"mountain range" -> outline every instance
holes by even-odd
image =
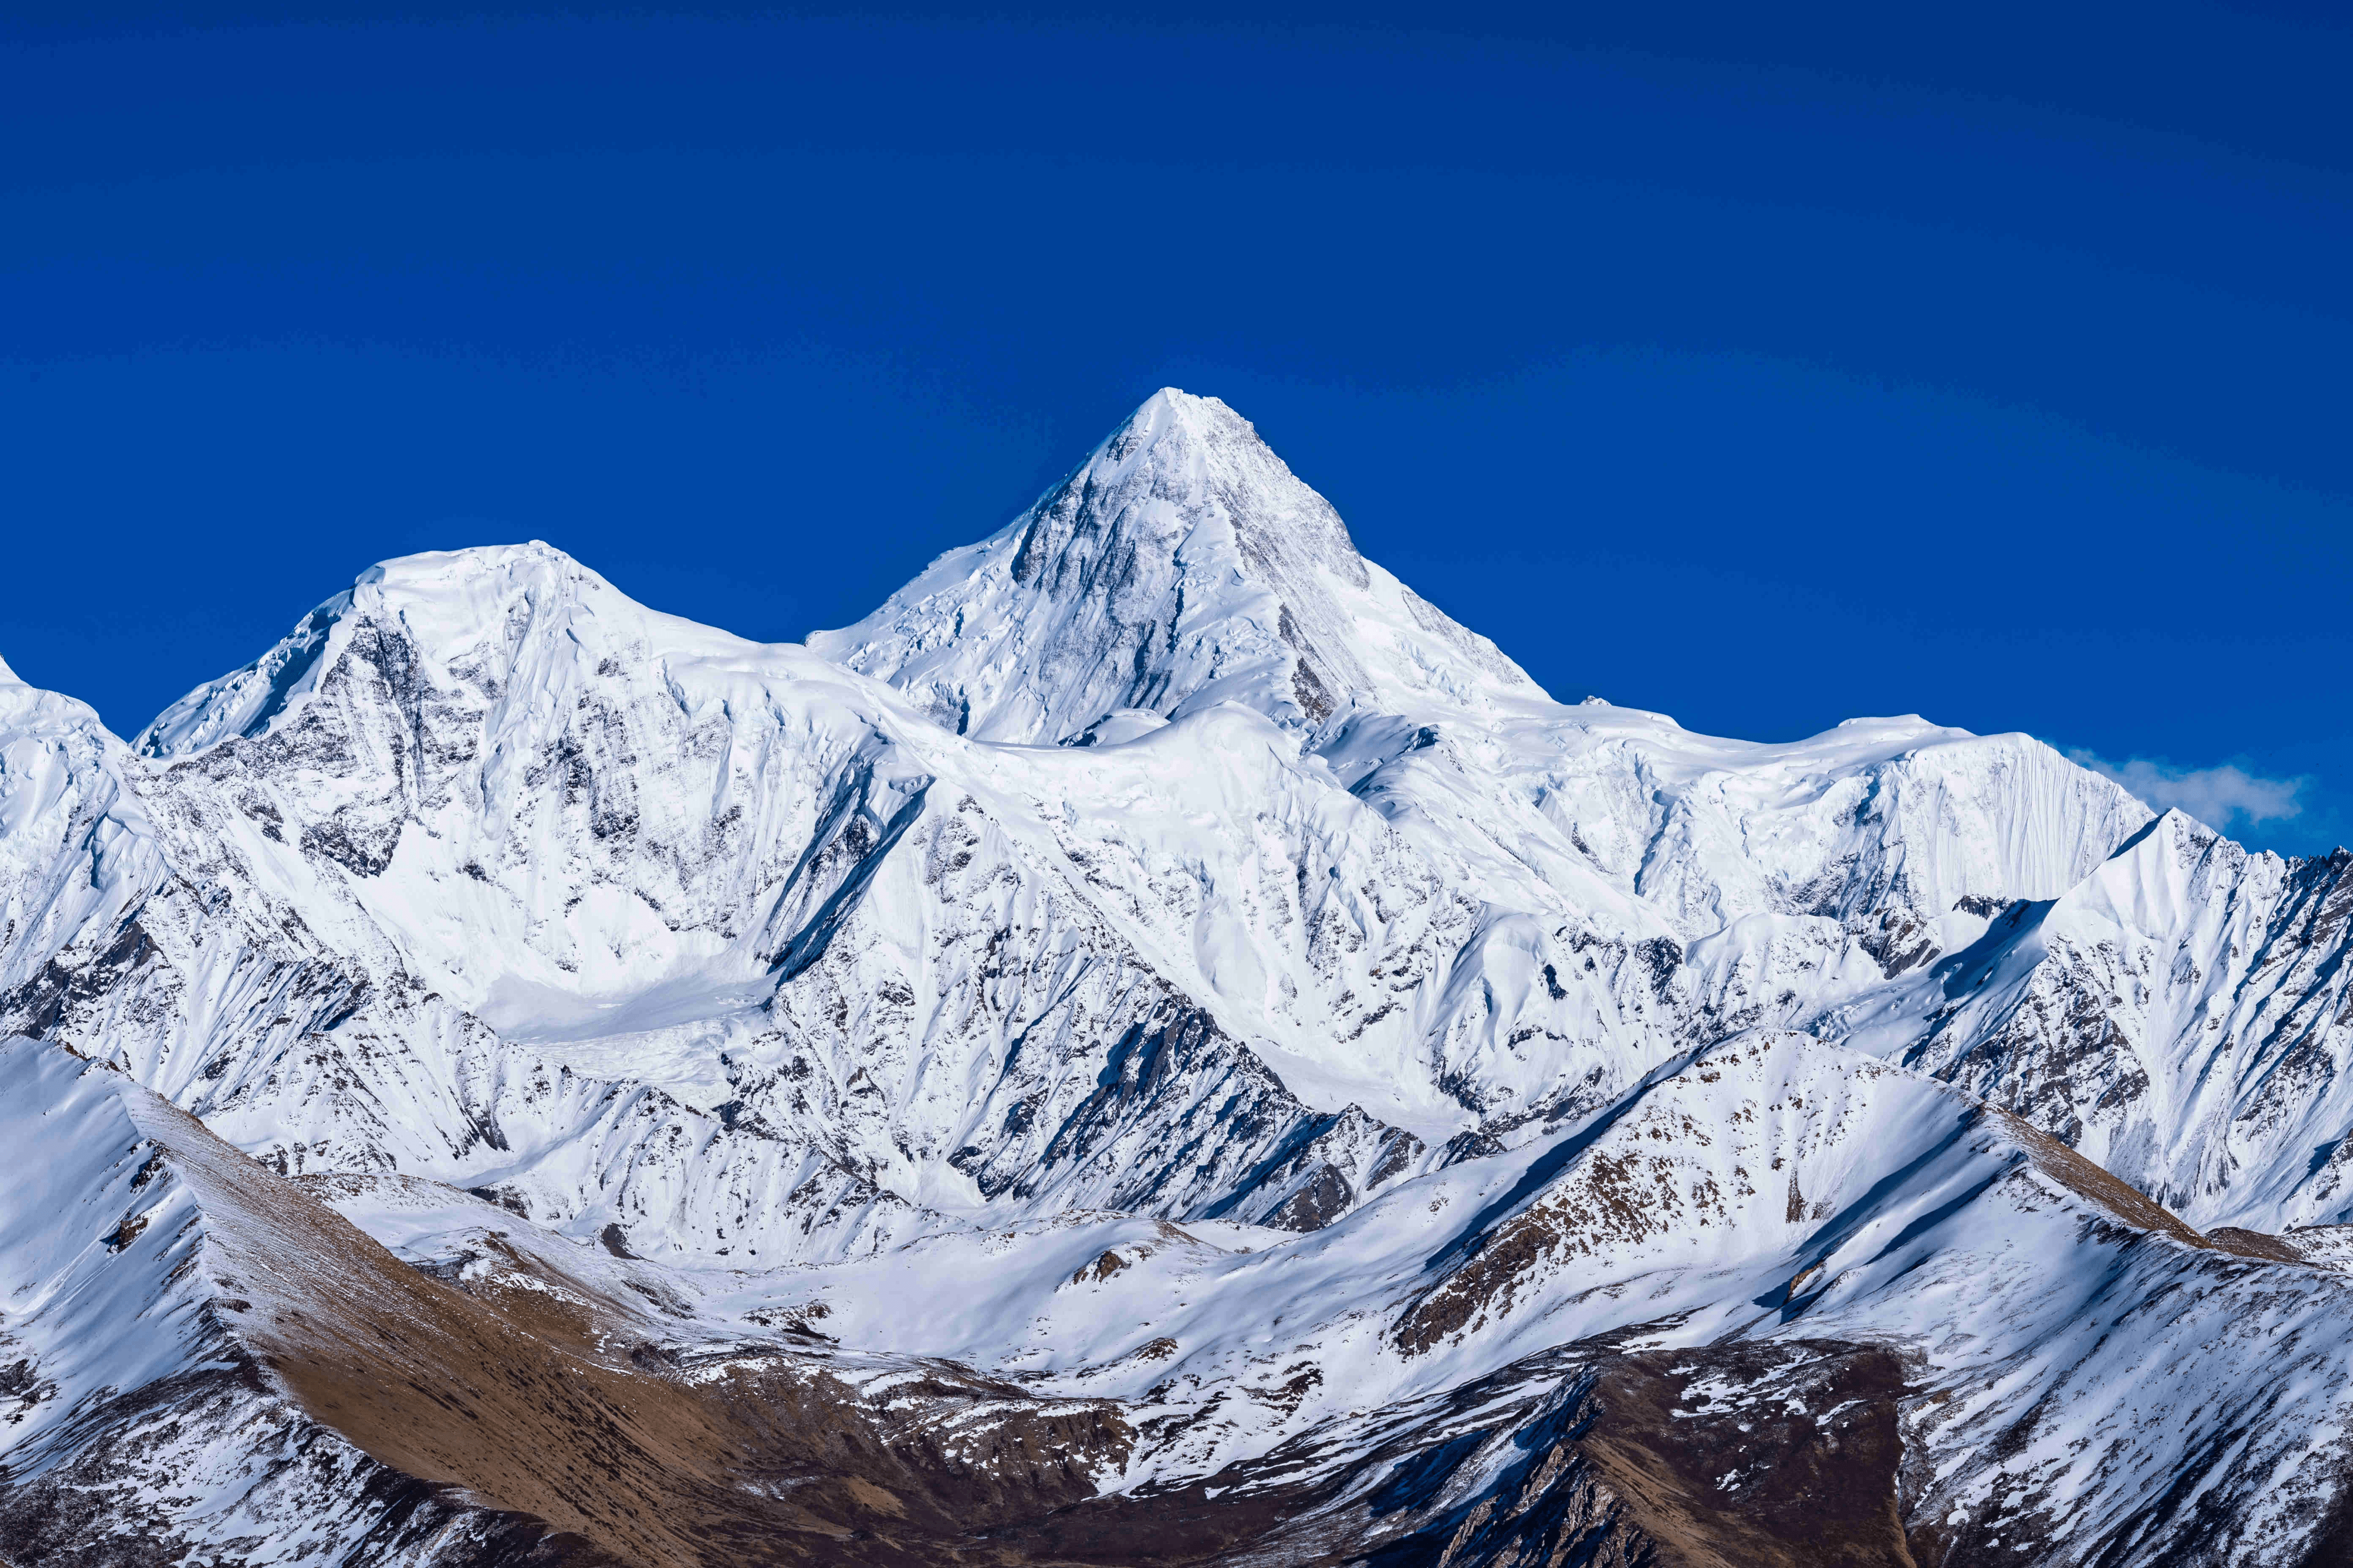
[[[1872,717],[1786,745],[1715,739],[1599,700],[1557,703],[1502,652],[1358,553],[1342,520],[1221,401],[1158,393],[1023,515],[934,564],[857,626],[766,646],[649,610],[543,543],[413,556],[370,568],[250,664],[194,690],[126,742],[74,700],[0,676],[0,1102],[16,1173],[0,1207],[0,1563],[437,1563],[2317,1564],[2353,1560],[2353,858],[2258,855],[2025,737]]]

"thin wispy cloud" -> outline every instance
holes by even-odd
[[[2114,763],[2085,749],[2072,749],[2065,753],[2073,760],[2116,782],[2155,809],[2177,808],[2213,827],[2228,829],[2236,818],[2249,825],[2299,816],[2304,807],[2298,795],[2311,781],[2305,778],[2266,778],[2229,763],[2203,769],[2184,769],[2140,757]]]

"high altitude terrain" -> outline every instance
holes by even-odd
[[[1356,550],[1340,518],[1219,401],[1163,391],[1012,524],[942,559],[857,626],[760,646],[649,610],[543,544],[416,556],[372,568],[250,665],[192,692],[126,744],[76,701],[0,677],[0,1111],[16,1173],[0,1206],[0,1561],[31,1563],[2301,1564],[2353,1554],[2353,856],[2283,862],[2142,803],[2031,740],[1869,718],[1788,746],[1716,740],[1592,699],[1570,707]]]

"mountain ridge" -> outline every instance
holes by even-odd
[[[1356,552],[1342,521],[1226,405],[1166,389],[1008,527],[940,560],[860,624],[798,644],[757,644],[649,609],[543,542],[409,556],[368,569],[250,664],[193,690],[126,743],[72,700],[0,682],[0,1028],[104,1061],[286,1182],[311,1184],[411,1266],[514,1302],[550,1289],[639,1343],[670,1399],[730,1356],[774,1368],[870,1356],[845,1390],[946,1368],[925,1459],[860,1392],[826,1395],[853,1448],[827,1530],[877,1526],[857,1487],[906,1488],[904,1548],[826,1547],[850,1561],[939,1561],[965,1446],[1043,1420],[1081,1456],[988,1493],[1015,1560],[1126,1560],[1160,1531],[1175,1563],[1295,1552],[1504,1563],[1519,1552],[1788,1552],[1842,1441],[1873,1458],[1858,1562],[2215,1561],[2318,1561],[2344,1510],[2333,1322],[2353,1203],[2353,861],[2256,856],[2021,734],[1978,736],[1900,714],[1778,744],[1721,740],[1596,700],[1567,706]],[[598,1552],[684,1563],[703,1549],[608,1521]],[[1752,1443],[1755,1413],[1799,1385],[1853,1391],[1853,1428],[1802,1397]],[[699,1519],[706,1484],[661,1461],[641,1485]],[[2146,1342],[2191,1370],[2179,1395],[2144,1380],[2128,1347]],[[1699,1455],[1797,1489],[1709,1488]],[[1687,1426],[1681,1400],[1704,1384],[1736,1419]],[[2252,1371],[2276,1352],[2310,1374],[2269,1394]],[[2133,1413],[2154,1400],[2189,1437],[2168,1447]],[[507,1515],[565,1513],[505,1480]],[[2228,1445],[2269,1397],[2262,1445]]]

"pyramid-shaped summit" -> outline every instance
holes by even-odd
[[[1223,700],[1240,702],[1292,729],[1319,730],[1358,710],[1408,712],[1504,694],[1540,696],[1533,682],[1487,640],[1461,627],[1360,553],[1331,503],[1297,478],[1241,416],[1220,400],[1164,387],[1031,508],[987,541],[947,553],[861,623],[809,637],[815,652],[906,689],[950,728],[985,740],[1027,743],[1082,742],[1119,714],[1175,719]]]

